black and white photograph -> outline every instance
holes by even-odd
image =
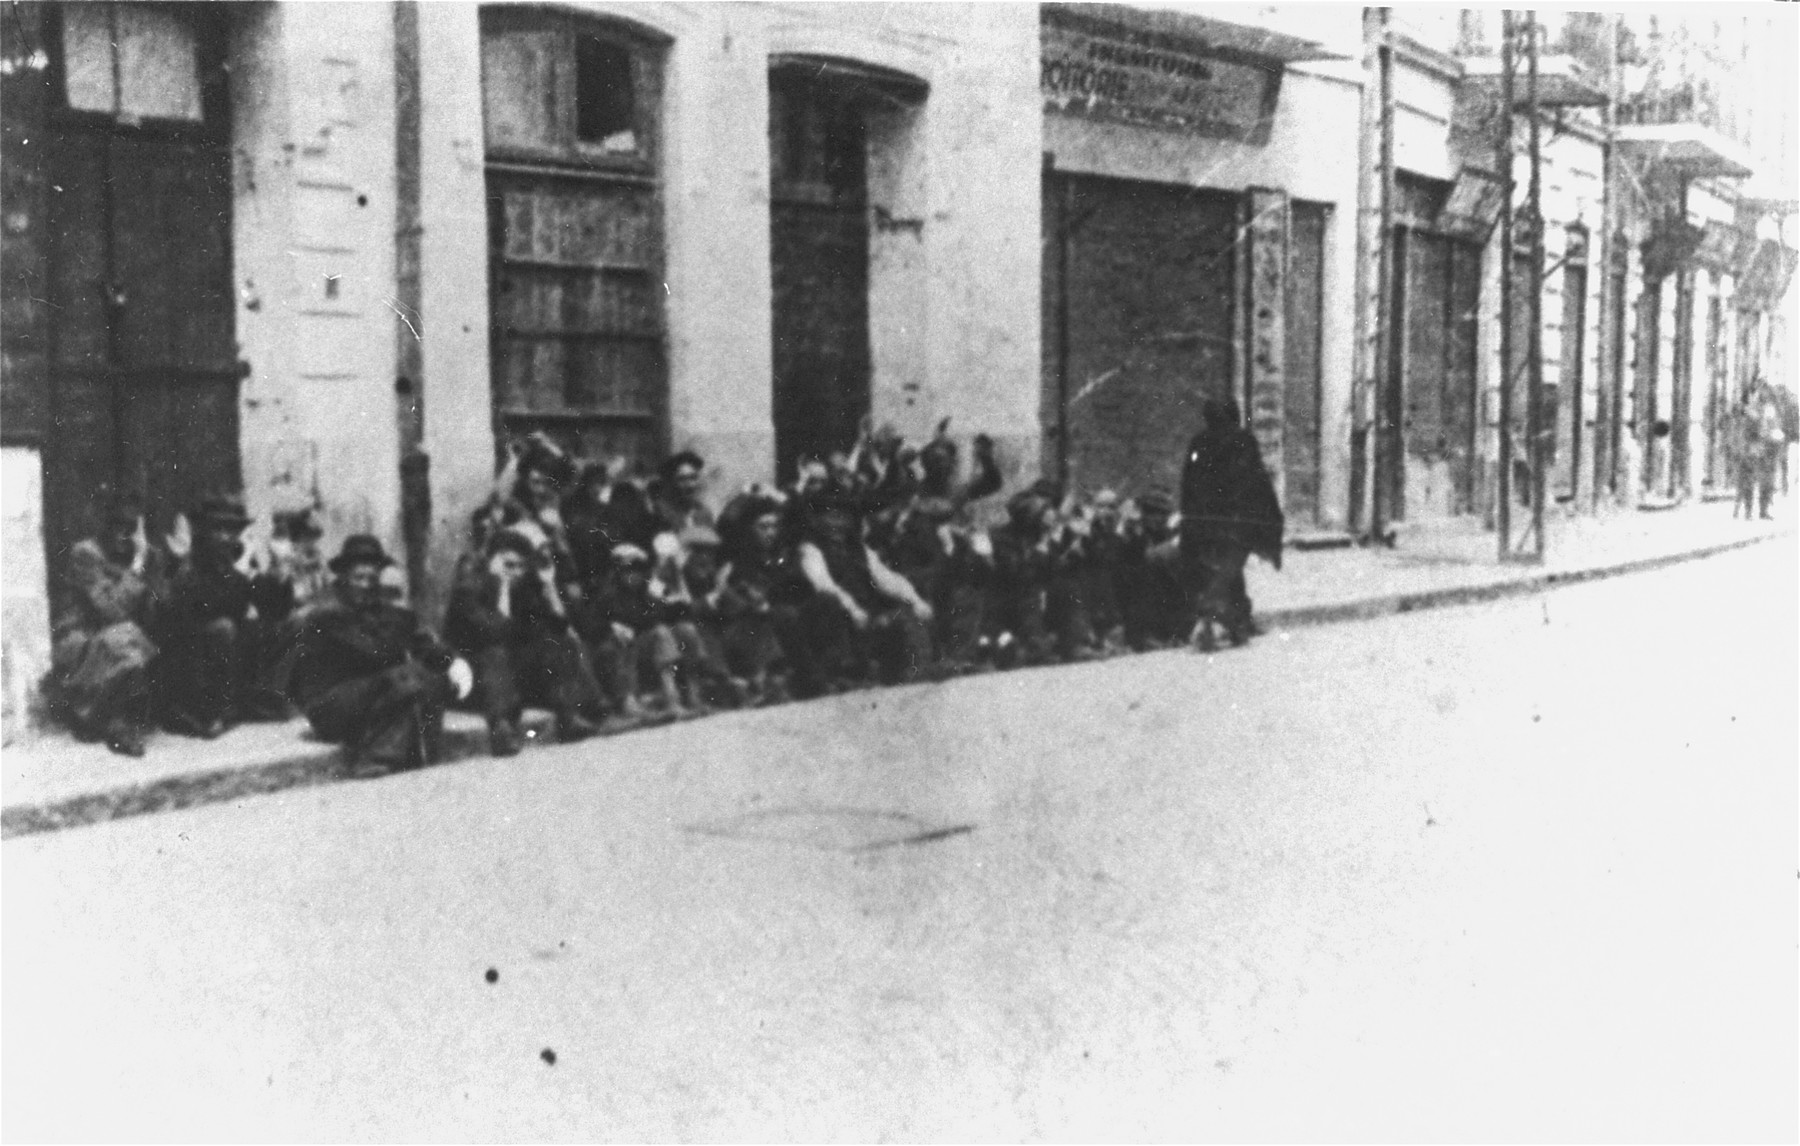
[[[1800,473],[1800,3],[1765,0],[1604,5],[767,0],[0,0],[0,1141],[15,1142],[1800,1142]]]

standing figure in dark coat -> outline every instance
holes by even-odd
[[[377,538],[366,534],[349,537],[329,565],[336,578],[336,600],[308,613],[292,672],[293,697],[320,739],[345,745],[356,776],[373,776],[423,766],[436,756],[445,708],[452,699],[469,696],[474,682],[472,667],[442,644],[411,610],[384,600],[380,590],[381,571],[393,563]]]
[[[1221,623],[1233,645],[1243,645],[1254,632],[1244,575],[1244,563],[1253,552],[1280,569],[1285,519],[1254,436],[1242,426],[1238,406],[1232,399],[1212,399],[1202,403],[1203,426],[1190,443],[1182,479],[1181,556],[1198,590],[1197,603],[1198,620],[1192,634],[1194,642],[1207,652],[1216,646],[1212,624]]]
[[[210,740],[242,720],[284,720],[291,714],[283,697],[270,684],[284,645],[282,628],[295,607],[292,582],[281,572],[244,571],[245,547],[240,537],[251,523],[238,497],[209,497],[192,517],[192,540],[182,538],[180,525],[171,540],[177,565],[157,617],[156,634],[161,651],[157,674],[161,722],[169,731]]]
[[[521,748],[520,720],[525,703],[543,704],[555,713],[559,741],[575,742],[596,734],[601,705],[600,691],[580,640],[572,629],[557,592],[552,553],[516,529],[502,529],[488,544],[484,559],[472,554],[463,561],[446,613],[445,634],[451,646],[470,660],[488,729],[492,755],[514,756]]]
[[[44,690],[52,711],[83,739],[103,739],[111,751],[128,756],[142,756],[150,713],[150,674],[158,649],[147,633],[154,604],[152,560],[156,555],[144,538],[142,518],[133,507],[121,505],[113,511],[101,536],[79,542],[70,550],[63,580],[64,607],[58,611],[53,627],[52,667]]]

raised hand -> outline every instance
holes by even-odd
[[[165,536],[165,545],[171,556],[178,561],[185,561],[190,557],[193,546],[193,538],[191,526],[185,514],[178,513],[175,517],[172,532]]]
[[[133,556],[131,568],[134,573],[142,573],[146,566],[150,549],[145,518],[141,513],[137,518],[132,540],[133,544]]]

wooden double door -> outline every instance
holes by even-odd
[[[1381,452],[1381,475],[1389,517],[1398,520],[1436,513],[1468,513],[1477,509],[1477,341],[1481,248],[1422,229],[1400,227],[1395,232],[1395,297],[1392,313],[1398,317],[1390,382],[1385,392],[1381,423],[1391,436]]]
[[[231,247],[233,186],[220,21],[210,5],[56,5],[43,23],[51,55],[42,110],[43,218],[47,367],[43,443],[46,535],[53,561],[74,541],[96,531],[112,501],[136,501],[158,532],[207,495],[240,491],[239,392],[243,372],[235,339]]]

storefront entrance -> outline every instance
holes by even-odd
[[[1155,486],[1177,489],[1186,443],[1199,426],[1201,400],[1234,394],[1234,301],[1238,296],[1234,245],[1240,223],[1241,196],[1190,188],[1051,172],[1044,181],[1044,253],[1045,361],[1043,414],[1048,472],[1058,475],[1068,488],[1088,492],[1109,487],[1129,496]]]

